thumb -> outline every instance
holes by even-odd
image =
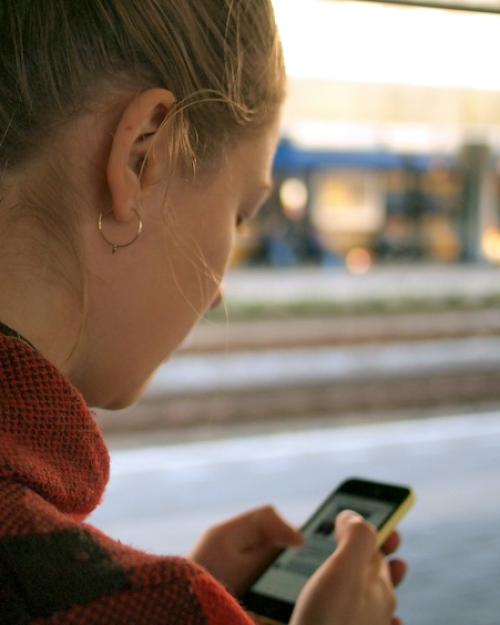
[[[349,510],[345,510],[338,515],[335,526],[335,532],[337,544],[337,552],[339,559],[344,560],[344,566],[358,572],[360,568],[368,565],[377,549],[377,535],[375,527],[366,521],[357,513]]]

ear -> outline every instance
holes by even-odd
[[[151,150],[141,176],[140,175],[146,154],[154,142],[159,142],[160,128],[162,123],[175,103],[175,98],[171,92],[163,89],[150,89],[136,96],[129,104],[122,114],[115,132],[107,166],[107,180],[112,199],[112,214],[117,221],[126,222],[134,218],[133,211],[143,188],[154,179],[160,179],[161,170],[165,171],[165,163],[155,155],[155,150]]]

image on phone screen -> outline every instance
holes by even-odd
[[[295,549],[288,549],[283,552],[252,588],[253,591],[294,603],[303,587],[309,578],[323,562],[327,560],[335,549],[336,545],[334,535],[335,519],[340,512],[346,509],[354,510],[376,526],[382,525],[386,518],[390,517],[394,508],[394,503],[374,500],[369,501],[354,495],[338,494],[333,500],[326,504],[310,522],[303,528],[304,545]]]

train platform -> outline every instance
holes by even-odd
[[[474,303],[500,294],[500,267],[484,264],[437,265],[433,264],[419,264],[376,266],[363,275],[354,275],[343,267],[275,269],[252,268],[231,270],[224,280],[226,301],[230,304],[247,303],[265,303],[284,304],[295,301],[317,301],[349,304],[384,301],[389,302],[422,300],[426,301],[453,300]]]
[[[112,446],[112,478],[103,504],[89,521],[118,540],[152,553],[176,555],[188,554],[194,543],[209,526],[256,506],[272,503],[292,522],[300,525],[341,479],[353,476],[410,484],[416,492],[417,504],[400,526],[404,540],[400,554],[410,562],[409,574],[399,593],[399,613],[407,623],[414,625],[448,625],[452,624],[497,625],[500,554],[498,479],[500,468],[500,411],[449,414],[445,417],[434,414],[412,419],[400,414],[391,422],[343,427],[316,421],[304,412],[299,430],[290,431],[288,423],[272,433],[247,432],[221,439],[204,441],[162,441],[158,438],[143,446]]]

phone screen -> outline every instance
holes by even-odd
[[[354,510],[378,528],[382,526],[398,506],[397,502],[371,498],[345,492],[339,490],[328,500],[307,523],[302,530],[305,542],[300,548],[290,548],[283,551],[251,588],[251,592],[291,604],[295,603],[301,590],[309,578],[323,562],[327,560],[336,548],[334,534],[335,520],[338,514],[345,509]]]

